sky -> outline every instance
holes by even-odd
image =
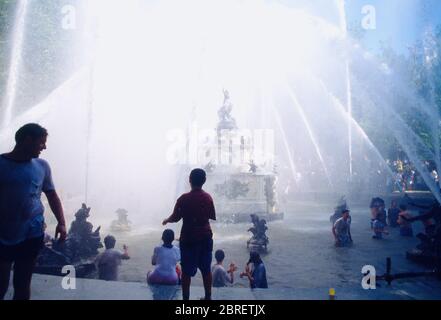
[[[361,12],[363,6],[368,5],[374,6],[376,10],[376,29],[366,31],[363,41],[364,45],[369,49],[377,49],[381,41],[386,42],[399,52],[407,51],[408,46],[411,45],[421,38],[424,33],[427,29],[441,24],[441,0],[347,0],[347,13],[349,21],[355,21],[360,20]]]
[[[441,0],[346,0],[346,11],[347,19],[349,24],[360,23],[364,16],[362,12],[363,7],[368,6],[374,6],[376,15],[376,28],[365,32],[362,42],[366,49],[374,50],[378,50],[381,42],[385,42],[389,44],[398,52],[406,52],[408,46],[420,39],[427,27],[432,26],[441,25]],[[291,7],[304,8],[316,15],[320,16],[331,22],[338,23],[339,14],[336,8],[335,2],[340,0],[279,0],[277,1]]]

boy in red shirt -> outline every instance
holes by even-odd
[[[195,276],[199,267],[202,274],[205,292],[205,300],[211,300],[211,295],[212,279],[211,268],[213,245],[213,236],[209,220],[217,220],[212,196],[201,189],[206,180],[206,174],[204,170],[200,169],[194,169],[190,174],[189,180],[191,187],[191,191],[182,195],[177,201],[171,216],[163,221],[163,225],[183,220],[180,238],[181,261],[182,271],[182,288],[184,300],[189,300],[190,292],[191,277]]]

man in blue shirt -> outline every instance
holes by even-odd
[[[50,167],[47,162],[39,158],[40,153],[46,148],[47,130],[37,124],[27,124],[20,128],[16,133],[15,137],[16,145],[10,153],[0,155],[0,300],[3,299],[8,289],[11,267],[13,266],[14,273],[13,280],[15,300],[30,300],[30,287],[32,274],[39,251],[43,245],[44,233],[44,207],[41,201],[41,192],[46,194],[50,207],[58,221],[55,237],[64,242],[66,235],[66,229],[62,205],[53,185]]]

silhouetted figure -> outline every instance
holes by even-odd
[[[3,299],[8,289],[11,268],[15,269],[13,283],[15,300],[30,300],[30,289],[32,274],[38,254],[44,243],[44,207],[41,201],[42,191],[46,195],[50,206],[58,222],[55,237],[62,241],[66,239],[66,230],[63,209],[52,180],[51,169],[47,162],[39,158],[41,152],[46,149],[46,143],[48,134],[46,129],[37,124],[30,123],[23,126],[15,134],[16,144],[12,152],[0,155],[0,300]]]
[[[204,170],[200,169],[194,169],[190,174],[189,180],[191,187],[191,192],[182,195],[177,201],[171,216],[163,221],[163,225],[173,222],[183,221],[180,237],[180,242],[182,273],[182,292],[184,300],[188,300],[190,296],[190,291],[191,277],[195,276],[198,268],[201,271],[203,279],[206,300],[211,300],[212,275],[211,268],[213,245],[213,234],[210,225],[209,220],[216,220],[215,208],[212,197],[201,188],[206,181],[206,174]]]
[[[113,281],[118,281],[118,269],[121,264],[121,260],[125,260],[130,259],[127,246],[123,244],[123,252],[115,249],[116,240],[113,236],[109,235],[104,238],[105,249],[106,250],[98,255],[95,260],[96,265],[98,270],[98,276],[100,280]]]

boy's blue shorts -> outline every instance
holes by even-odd
[[[190,243],[182,243],[180,244],[182,272],[188,276],[192,277],[196,275],[198,267],[200,269],[202,274],[205,275],[211,272],[212,255],[213,247],[213,240],[210,238],[198,242]]]

